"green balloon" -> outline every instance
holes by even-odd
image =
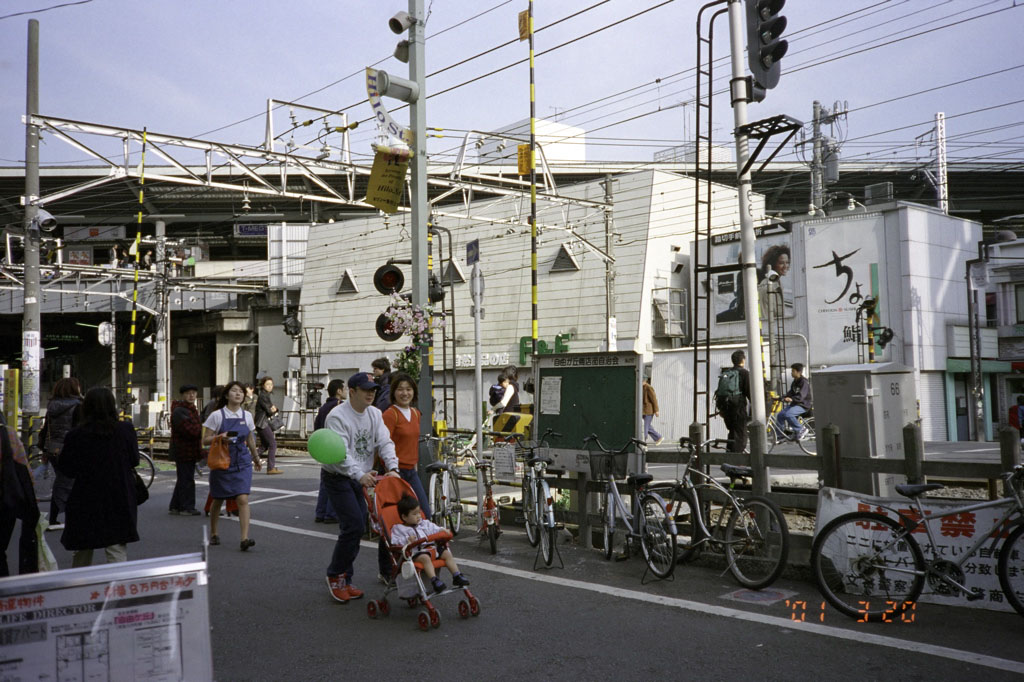
[[[309,454],[316,460],[323,464],[333,464],[343,462],[346,457],[346,450],[344,441],[340,434],[328,428],[322,428],[313,432],[308,439],[307,445]]]

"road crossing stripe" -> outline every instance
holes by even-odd
[[[867,632],[863,629],[849,630],[820,624],[797,621],[733,608],[643,592],[596,583],[591,583],[492,564],[476,560],[459,557],[460,565],[528,580],[681,609],[689,611],[799,631],[848,641],[858,644],[868,644],[924,654],[1000,670],[1024,674],[1024,663],[973,652],[921,642],[911,641]],[[250,524],[291,533],[335,541],[338,534],[307,530],[265,521],[251,520]],[[363,540],[360,545],[372,550],[378,546],[376,542]]]

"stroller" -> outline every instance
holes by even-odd
[[[466,587],[449,587],[439,594],[423,582],[420,568],[413,560],[419,546],[427,542],[444,542],[452,538],[451,532],[443,531],[403,546],[395,546],[390,543],[392,527],[401,522],[396,505],[403,495],[415,496],[414,490],[403,480],[395,477],[382,477],[372,491],[366,491],[371,527],[380,534],[389,551],[391,562],[390,580],[381,598],[367,602],[367,613],[370,618],[390,615],[389,593],[396,592],[399,599],[404,599],[411,608],[421,607],[417,619],[418,627],[424,631],[441,626],[440,614],[430,599],[454,593],[461,593],[458,608],[459,616],[464,619],[479,615],[480,603]],[[435,569],[443,568],[445,564],[431,547],[430,551]]]

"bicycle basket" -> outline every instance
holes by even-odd
[[[596,480],[606,480],[611,477],[618,478],[624,478],[626,474],[628,453],[590,453],[589,457],[591,477]]]

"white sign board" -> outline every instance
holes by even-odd
[[[10,577],[0,581],[0,678],[20,681],[83,680],[106,682],[111,680],[212,681],[207,564],[199,553]]]
[[[493,448],[493,463],[495,476],[500,479],[511,479],[516,477],[515,449],[513,444],[507,443],[496,443]]]
[[[982,591],[983,598],[969,602],[963,594],[948,596],[935,593],[927,584],[919,601],[1011,612],[1013,608],[1005,600],[997,574],[998,550],[990,550],[990,542],[986,541],[975,556],[969,557],[963,567],[965,584],[969,589]],[[936,541],[935,553],[956,563],[978,539],[978,533],[984,533],[994,526],[1006,511],[1006,506],[997,506],[975,511],[948,516],[930,524]],[[838,516],[852,511],[867,511],[876,512],[898,521],[899,517],[894,510],[912,518],[917,516],[916,505],[908,498],[879,498],[832,488],[822,488],[819,493],[815,533],[820,532],[824,525]],[[964,501],[941,501],[924,498],[921,502],[925,516],[949,511],[966,505]],[[928,534],[923,525],[912,533],[927,559],[932,556]],[[850,543],[862,543],[867,540],[850,537]]]

